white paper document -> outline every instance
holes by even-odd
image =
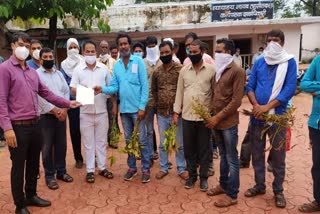
[[[76,101],[80,102],[83,105],[87,105],[94,104],[94,90],[92,88],[88,88],[81,85],[78,85],[77,88],[76,97]]]

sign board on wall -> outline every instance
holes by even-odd
[[[243,1],[240,0],[236,1],[232,1],[214,2],[211,4],[212,18],[212,22],[224,21],[245,20],[273,19],[274,0],[243,0]]]

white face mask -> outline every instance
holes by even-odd
[[[215,53],[215,57],[216,73],[216,81],[218,82],[221,77],[222,74],[230,63],[232,63],[233,59],[232,55],[224,53]]]
[[[34,59],[39,60],[40,56],[40,51],[41,50],[37,49],[33,51],[33,58],[36,58]]]
[[[147,55],[146,56],[147,60],[153,63],[154,63],[158,60],[160,55],[158,46],[156,46],[152,48],[146,48]]]
[[[79,50],[77,49],[70,49],[68,50],[67,51],[67,56],[71,58],[72,59],[77,59],[79,54]]]
[[[25,46],[21,47],[20,46],[16,48],[14,52],[16,57],[20,60],[22,60],[22,61],[26,59],[29,55],[29,48],[28,50]]]
[[[85,60],[87,64],[92,65],[96,62],[96,55],[92,55],[94,56],[84,56]]]

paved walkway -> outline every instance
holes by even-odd
[[[38,183],[38,193],[41,197],[52,200],[52,206],[48,208],[29,208],[34,213],[75,213],[79,214],[104,213],[110,214],[115,213],[127,214],[143,213],[147,214],[200,213],[249,213],[253,214],[268,213],[298,213],[297,206],[312,199],[312,181],[310,172],[311,164],[311,153],[309,149],[308,132],[306,123],[311,107],[311,97],[305,94],[301,94],[294,98],[294,103],[297,108],[295,127],[292,134],[292,146],[295,145],[293,149],[287,153],[287,172],[284,185],[284,192],[288,201],[286,209],[275,208],[271,186],[273,178],[272,173],[267,173],[267,191],[265,195],[254,198],[244,198],[243,192],[254,184],[252,167],[240,170],[240,192],[238,198],[238,204],[229,208],[216,208],[212,203],[221,196],[209,197],[199,190],[199,182],[192,190],[185,190],[183,181],[178,178],[175,168],[171,170],[169,175],[162,180],[156,180],[154,177],[159,168],[158,160],[152,170],[152,179],[150,183],[144,184],[140,183],[141,173],[130,182],[126,182],[121,178],[127,169],[126,162],[126,155],[120,154],[114,150],[108,149],[108,155],[112,154],[116,156],[116,163],[110,168],[116,177],[111,181],[97,175],[95,184],[86,184],[85,179],[85,169],[75,169],[71,145],[68,141],[67,171],[74,177],[74,182],[69,184],[59,182],[60,189],[53,191],[46,187],[43,177],[43,168],[41,168],[41,177]],[[0,149],[0,214],[12,213],[14,209],[10,188],[10,163],[8,149]],[[241,114],[241,123],[239,127],[239,138],[241,143],[246,130],[249,119]],[[216,174],[209,178],[209,186],[218,184],[219,161],[215,161]],[[242,108],[250,108],[248,100],[244,97]]]

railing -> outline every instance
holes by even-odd
[[[251,67],[253,56],[253,54],[240,54],[240,55],[242,58],[242,67],[245,68],[247,64],[250,68]]]

